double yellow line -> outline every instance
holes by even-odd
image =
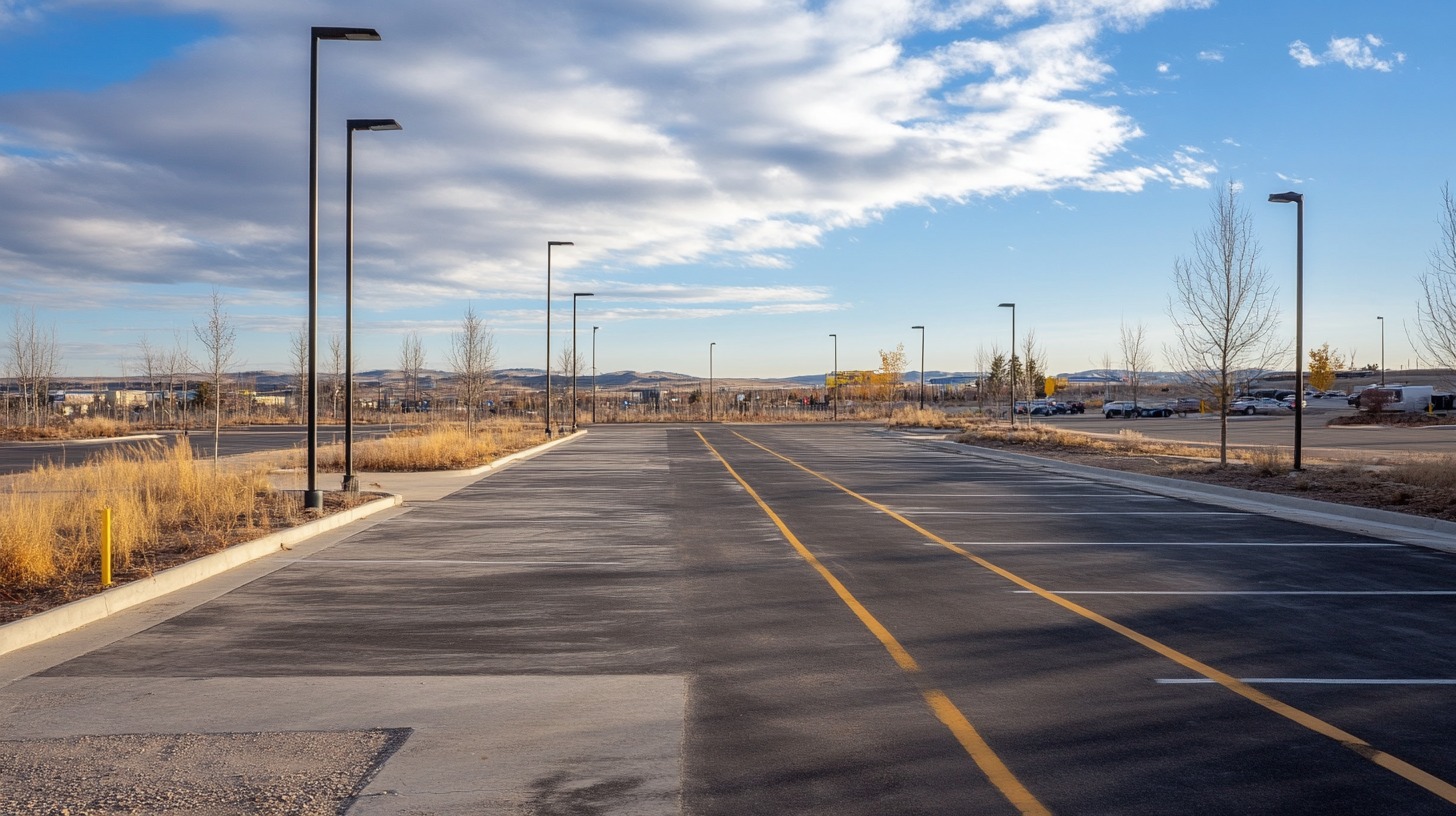
[[[972,553],[926,529],[893,510],[735,431],[737,438],[868,505],[950,551],[1063,608],[1119,634],[1261,706],[1333,741],[1449,802],[1456,805],[1456,786],[1377,748],[1338,727],[1272,697],[1235,678],[1177,650],[1039,586]],[[948,727],[992,783],[1024,814],[1050,814],[1010,771],[953,703],[940,691],[922,686],[922,693],[934,713]],[[750,485],[732,467],[722,455],[700,432],[696,435],[774,523],[800,555],[819,573],[851,610],[881,642],[901,669],[914,676],[921,672],[915,660],[882,624],[824,567]]]
[[[915,679],[920,686],[922,695],[934,714],[951,732],[994,786],[1025,816],[1051,816],[1051,811],[1041,804],[1000,759],[965,716],[942,691],[921,684],[920,666],[904,647],[801,542],[780,517],[702,434],[695,431],[700,439],[778,528],[791,545],[829,585],[842,601],[883,645],[900,668]]]

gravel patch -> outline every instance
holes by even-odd
[[[239,813],[302,816],[343,814],[382,765],[410,734],[409,728],[347,731],[199,734],[147,734],[95,735],[0,742],[0,813],[16,816],[89,816],[93,814],[134,814],[138,816],[235,816]]]

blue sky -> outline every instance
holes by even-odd
[[[1306,194],[1305,340],[1378,360],[1383,314],[1389,366],[1411,365],[1417,280],[1436,241],[1441,186],[1452,174],[1453,4],[1439,0],[1398,3],[1226,0],[847,0],[841,2],[634,0],[603,5],[539,0],[382,2],[0,0],[0,319],[19,308],[58,330],[67,373],[86,376],[137,367],[137,340],[188,342],[216,286],[238,326],[240,368],[290,370],[289,338],[306,320],[308,26],[377,27],[382,43],[321,43],[321,315],[325,336],[342,328],[344,119],[398,117],[406,130],[356,137],[356,341],[362,368],[394,367],[405,332],[422,332],[431,366],[444,368],[450,335],[469,303],[494,327],[501,368],[544,365],[545,241],[575,240],[555,253],[553,345],[569,342],[571,291],[591,291],[578,319],[584,344],[598,324],[598,367],[706,374],[710,341],[719,376],[785,376],[827,371],[837,332],[840,368],[875,368],[879,351],[903,342],[918,366],[918,324],[927,325],[927,367],[972,371],[979,353],[1009,344],[1010,316],[997,303],[1017,302],[1017,331],[1034,330],[1052,371],[1087,370],[1119,358],[1119,324],[1145,325],[1161,367],[1173,263],[1207,222],[1217,184],[1237,184],[1279,291],[1285,331],[1293,338],[1295,208],[1266,203],[1268,193],[1293,189]]]

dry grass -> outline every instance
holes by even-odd
[[[1432,489],[1450,491],[1456,495],[1456,456],[1426,458],[1392,465],[1386,469],[1383,475],[1391,481]]]
[[[13,604],[25,601],[28,593],[81,584],[95,584],[99,571],[100,509],[110,506],[113,518],[113,553],[117,580],[148,574],[157,566],[210,552],[303,520],[298,502],[268,488],[265,467],[216,470],[209,464],[193,460],[189,445],[154,445],[138,449],[106,451],[84,466],[65,468],[45,466],[12,479],[0,497],[0,585],[6,592],[0,599]]]
[[[1293,459],[1292,452],[1273,446],[1243,450],[1239,450],[1240,458],[1248,462],[1254,469],[1257,474],[1272,476],[1291,472],[1293,468]]]
[[[486,464],[503,456],[544,443],[547,439],[539,422],[529,424],[517,419],[497,419],[478,423],[473,434],[467,432],[463,424],[446,423],[408,428],[381,439],[356,441],[354,445],[354,465],[357,472],[394,472],[468,469]],[[331,445],[319,448],[319,466],[328,471],[343,472],[343,445]]]
[[[58,419],[44,427],[22,426],[7,428],[0,428],[0,439],[15,441],[36,441],[107,438],[128,435],[139,432],[137,426],[130,423],[99,417],[87,417],[72,420]]]
[[[967,420],[962,418],[952,418],[939,409],[920,409],[916,407],[902,407],[894,410],[888,420],[888,427],[924,427],[940,429],[964,428],[967,424]]]
[[[1119,430],[1116,440],[1059,429],[1045,425],[1019,425],[1013,430],[1003,421],[970,421],[957,441],[971,443],[984,440],[1010,444],[1035,450],[1079,450],[1088,452],[1133,455],[1178,457],[1199,460],[1218,460],[1217,444],[1200,444],[1150,439],[1140,432],[1129,429]],[[1288,472],[1293,466],[1290,452],[1275,448],[1230,448],[1228,452],[1229,460],[1250,463],[1262,473],[1270,474]]]

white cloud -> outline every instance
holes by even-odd
[[[701,262],[733,268],[784,269],[791,249],[816,246],[830,231],[871,222],[892,209],[1056,189],[1137,190],[1149,184],[1206,186],[1215,166],[1186,152],[1142,162],[1126,150],[1142,133],[1124,110],[1086,100],[1113,73],[1096,48],[1105,30],[1130,28],[1166,11],[1206,7],[1209,0],[984,0],[938,7],[916,0],[850,0],[827,4],[631,0],[605,5],[516,0],[478,4],[425,0],[404,6],[385,0],[238,3],[233,0],[151,0],[148,8],[219,16],[228,33],[183,50],[135,80],[93,92],[13,95],[0,104],[0,184],[31,193],[0,200],[0,283],[8,291],[76,277],[125,284],[200,281],[297,293],[305,263],[306,110],[298,92],[308,68],[300,31],[318,19],[377,26],[381,43],[321,43],[321,269],[331,275],[341,264],[343,118],[396,116],[406,131],[356,137],[356,273],[382,305],[537,295],[545,239],[577,241],[554,258],[559,268],[647,268]],[[918,51],[911,43],[928,31],[950,32],[949,45]],[[0,17],[27,9],[9,0]]]
[[[1225,57],[1221,51],[1215,50],[1205,50],[1198,53],[1197,58],[1202,61],[1215,62],[1225,62]]]
[[[1338,62],[1352,69],[1391,72],[1394,66],[1404,63],[1406,56],[1403,52],[1395,52],[1389,57],[1378,57],[1374,50],[1386,44],[1381,38],[1371,33],[1362,37],[1331,38],[1327,49],[1317,56],[1305,42],[1296,39],[1289,47],[1289,53],[1301,67],[1313,67]]]
[[[1159,62],[1156,67],[1157,72],[1161,74],[1165,74],[1169,73],[1171,69],[1171,65],[1166,62]]]

